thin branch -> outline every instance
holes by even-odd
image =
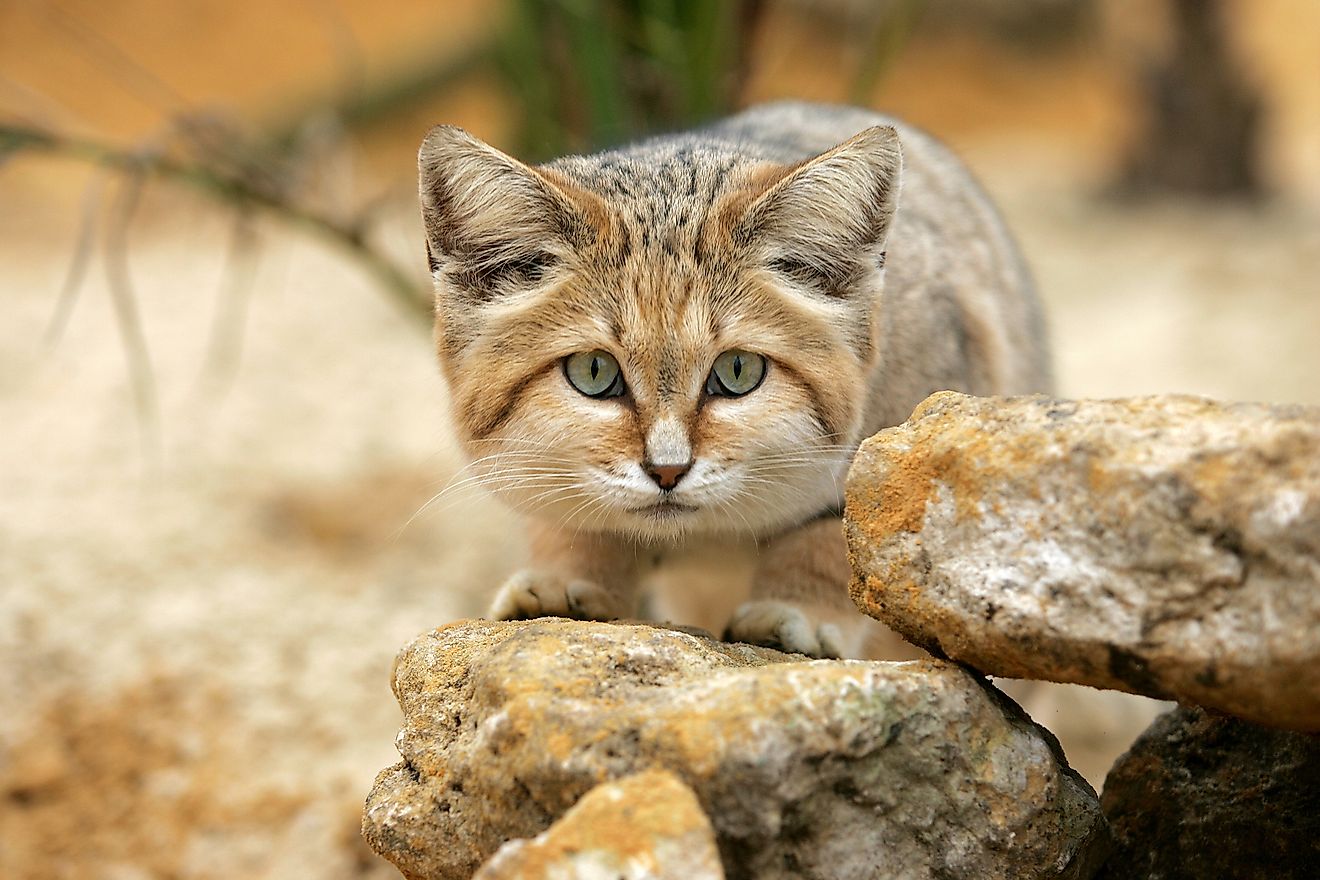
[[[89,139],[73,137],[33,127],[0,123],[0,150],[29,150],[59,155],[97,164],[124,173],[154,176],[189,186],[217,200],[242,208],[260,210],[290,225],[312,233],[347,253],[363,265],[410,317],[429,323],[431,312],[430,296],[410,272],[372,246],[361,223],[340,221],[295,204],[280,193],[270,191],[236,174],[158,154],[146,155]]]
[[[125,352],[145,460],[150,465],[159,463],[161,450],[159,405],[150,354],[138,310],[128,263],[127,235],[140,200],[146,174],[138,170],[125,176],[116,195],[104,238],[104,266],[117,324]]]
[[[116,75],[111,80],[152,108],[168,114],[186,107],[188,102],[169,85],[103,34],[75,15],[55,5],[46,5],[46,11],[53,23],[63,31],[69,43],[81,49],[84,55],[99,63],[105,71]]]
[[[33,118],[38,123],[49,127],[54,125],[57,120],[65,127],[85,127],[85,122],[61,103],[33,86],[0,73],[0,91],[8,92],[14,105],[25,105],[28,109],[19,117],[26,119]],[[11,108],[11,115],[17,115]]]
[[[341,83],[341,94],[345,103],[359,100],[366,87],[366,52],[341,4],[335,0],[314,0],[321,14],[317,18],[323,23],[337,61]]]
[[[224,276],[218,298],[200,384],[209,388],[218,396],[226,394],[234,381],[242,352],[249,305],[259,260],[261,239],[250,211],[240,210],[235,213]]]
[[[105,182],[102,173],[96,173],[84,190],[81,202],[81,215],[78,234],[72,257],[45,335],[46,346],[52,349],[59,345],[80,294],[90,266],[95,242],[102,192]]]
[[[475,39],[446,53],[438,54],[431,52],[413,62],[402,65],[389,77],[367,82],[358,90],[330,98],[314,95],[305,105],[293,108],[267,129],[263,141],[278,150],[299,141],[309,120],[332,117],[347,131],[360,130],[423,105],[437,94],[485,70],[493,69],[497,57],[497,42],[490,40]]]

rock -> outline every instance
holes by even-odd
[[[400,653],[393,682],[405,719],[396,743],[404,760],[379,774],[364,811],[364,832],[371,846],[411,878],[464,880],[505,841],[543,832],[593,786],[648,770],[666,768],[693,790],[713,825],[726,875],[733,880],[858,880],[960,876],[984,878],[1091,877],[1107,845],[1107,832],[1092,790],[1063,760],[1053,740],[992,686],[949,662],[806,661],[776,652],[652,626],[540,619],[516,622],[463,621],[421,636]]]
[[[1108,880],[1199,880],[1212,877],[1239,880],[1308,880],[1320,874],[1320,736],[1276,730],[1184,707],[1161,716],[1116,763],[1106,781],[1102,802],[1119,844],[1102,875]]]
[[[544,833],[533,840],[510,841],[474,876],[472,880],[724,880],[713,831],[693,792],[672,774],[664,771],[649,771],[593,788]]]
[[[1068,401],[1043,398],[981,399],[941,392],[920,405],[906,424],[880,432],[863,444],[850,473],[846,516],[856,604],[920,646],[994,675],[1071,682],[1199,704],[1270,725],[1320,731],[1320,409],[1216,402],[1181,396],[1105,401]]]

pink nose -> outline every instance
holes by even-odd
[[[670,490],[674,488],[682,477],[687,473],[691,466],[690,462],[679,465],[646,465],[647,472],[661,489]]]

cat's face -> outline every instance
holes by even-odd
[[[768,533],[836,504],[861,420],[868,374],[877,356],[873,343],[884,236],[894,207],[899,158],[892,130],[875,129],[810,163],[790,169],[740,161],[728,154],[676,148],[671,153],[565,160],[540,170],[524,166],[455,129],[433,130],[422,150],[422,201],[437,292],[437,345],[450,386],[456,427],[472,460],[467,473],[521,510],[559,522],[567,529],[608,530],[650,539],[719,532]]]

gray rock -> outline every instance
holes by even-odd
[[[1235,719],[1210,715],[1202,710],[1184,708],[1162,715],[1115,764],[1106,781],[1102,802],[1117,839],[1117,848],[1103,871],[1104,880],[1309,880],[1320,875],[1320,736],[1271,729]]]
[[[410,878],[465,880],[507,840],[540,834],[595,785],[650,769],[667,768],[695,792],[714,828],[726,875],[733,880],[855,880],[950,877],[1006,878],[1091,877],[1108,842],[1093,790],[1066,765],[1051,738],[994,688],[949,662],[802,661],[789,655],[651,626],[542,619],[519,622],[464,621],[419,637],[397,659],[394,687],[406,720],[396,742],[404,760],[380,774],[366,804],[363,830],[371,846]]]
[[[713,831],[693,792],[667,771],[649,771],[614,782],[604,783],[591,790],[545,832],[532,840],[509,841],[474,875],[473,880],[725,880]]]
[[[862,445],[848,480],[847,529],[854,571],[853,598],[862,609],[936,655],[953,658],[995,675],[1079,683],[1198,704],[1272,725],[1320,731],[1320,409],[1216,402],[1180,396],[1107,401],[1068,401],[1043,398],[981,399],[941,392],[925,401],[906,424],[880,432]]]

